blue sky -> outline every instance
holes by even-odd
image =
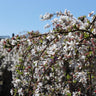
[[[39,33],[44,33],[48,31],[44,29],[44,25],[48,22],[46,21],[40,21],[40,17],[41,13],[43,15],[47,12],[53,13],[57,11],[64,11],[66,9],[70,10],[72,14],[76,17],[83,15],[88,15],[88,13],[92,12],[90,11],[95,11],[96,14],[96,0],[0,0],[0,36],[4,35],[8,35],[10,36],[13,34],[11,33],[19,34],[19,32],[28,31],[34,30],[34,31],[38,30],[41,32]]]

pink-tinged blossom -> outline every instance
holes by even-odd
[[[94,11],[93,11],[87,15],[89,16],[87,17],[91,17],[93,15]]]

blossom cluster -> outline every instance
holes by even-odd
[[[88,94],[94,94],[96,85],[96,68],[95,70],[96,64],[96,17],[94,14],[91,22],[86,16],[82,16],[77,19],[70,13],[70,11],[65,10],[64,13],[60,11],[53,14],[47,13],[43,16],[41,16],[41,20],[46,20],[51,19],[54,15],[58,16],[52,20],[53,29],[52,32],[41,34],[38,32],[33,32],[35,31],[30,32],[29,31],[27,35],[20,36],[18,35],[10,39],[2,39],[0,42],[0,52],[1,56],[0,59],[3,55],[2,61],[2,65],[0,67],[1,68],[5,68],[7,65],[8,69],[12,71],[12,82],[14,87],[10,90],[11,94],[15,96],[65,96],[79,96],[83,95],[84,96],[88,96]],[[90,16],[94,13],[92,12]],[[90,88],[88,87],[91,86]]]

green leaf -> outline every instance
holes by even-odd
[[[55,58],[53,57],[55,56],[51,56],[51,59]]]
[[[4,48],[7,48],[7,45],[4,45]]]
[[[17,92],[17,89],[14,89],[14,96],[16,96]]]
[[[54,92],[54,89],[52,89],[52,92]]]
[[[27,50],[30,50],[31,48],[31,46],[28,46]]]
[[[91,78],[94,79],[94,76],[92,74]]]
[[[89,55],[92,55],[93,51],[91,51],[90,50]]]
[[[73,30],[70,28],[68,28],[68,31],[71,32]]]
[[[29,30],[27,33],[30,34]]]
[[[88,19],[87,23],[89,24],[90,22]]]
[[[20,39],[19,35],[16,39]]]
[[[40,39],[40,43],[43,43],[43,41],[44,40]]]
[[[94,29],[92,27],[90,31],[92,32]]]
[[[84,33],[84,37],[87,38],[89,37],[89,34],[85,32]]]
[[[58,65],[60,64],[55,65],[57,66],[57,68],[61,67]]]
[[[73,83],[76,83],[78,81],[74,80]]]
[[[73,27],[75,29],[77,29],[76,24],[74,24]]]
[[[54,66],[52,66],[52,70],[54,73],[55,69]]]
[[[68,73],[67,76],[68,81],[71,77]]]
[[[92,55],[93,53],[93,51],[89,51],[88,56],[87,54],[88,57]]]
[[[19,60],[20,62],[24,62],[23,61],[20,57]]]
[[[67,96],[71,96],[71,93],[67,93]]]
[[[20,72],[20,70],[16,70],[16,72],[20,75],[24,74],[22,73],[24,72]]]
[[[43,38],[46,39],[46,36],[44,34]]]
[[[48,55],[47,51],[45,51],[45,55]]]

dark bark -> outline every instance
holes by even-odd
[[[12,82],[11,84],[12,78],[12,72],[7,70],[7,68],[3,70],[2,81],[3,81],[3,85],[1,87],[2,89],[0,93],[0,96],[11,96],[10,91],[10,90],[12,87]]]

